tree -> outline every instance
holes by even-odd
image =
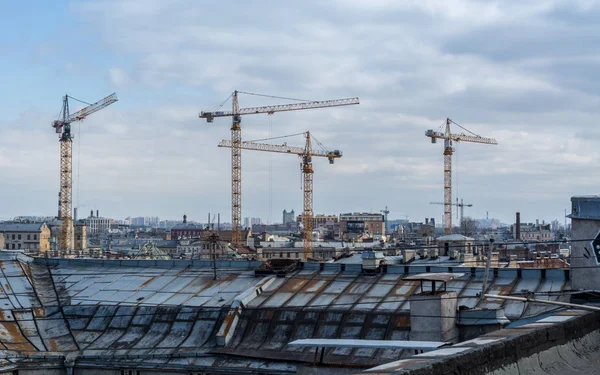
[[[479,222],[469,217],[464,217],[460,224],[460,234],[471,237],[473,236],[480,231],[480,229]]]

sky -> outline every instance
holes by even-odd
[[[3,96],[0,121],[1,219],[21,215],[56,215],[59,184],[59,143],[50,123],[57,118],[65,93],[90,103],[116,91],[120,101],[74,125],[73,203],[82,213],[96,208],[105,217],[152,216],[178,220],[184,213],[192,220],[204,221],[208,213],[220,213],[222,221],[230,221],[230,150],[215,147],[221,139],[230,138],[230,119],[221,117],[210,124],[197,117],[200,111],[212,110],[235,90],[309,100],[322,100],[359,96],[361,105],[243,117],[242,138],[252,140],[310,131],[324,146],[344,152],[334,165],[314,158],[314,213],[378,212],[388,206],[390,219],[421,221],[430,216],[441,222],[443,207],[428,203],[443,200],[443,143],[431,144],[424,131],[439,128],[447,117],[477,134],[497,139],[498,146],[464,143],[455,146],[453,195],[472,205],[464,214],[475,218],[494,217],[510,224],[519,210],[523,221],[563,219],[572,195],[596,194],[600,183],[598,141],[600,34],[600,2],[591,0],[503,1],[451,0],[345,0],[259,1],[142,0],[28,1],[0,3],[0,41]],[[298,157],[249,151],[243,153],[243,216],[278,222],[284,209],[302,211],[301,176]],[[289,103],[281,99],[240,95],[240,107]],[[284,139],[290,145],[303,146],[303,137]]]

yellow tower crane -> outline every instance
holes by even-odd
[[[466,129],[448,118],[445,120],[445,132],[440,132],[441,128],[437,131],[431,130],[427,130],[425,135],[431,138],[431,143],[436,143],[437,139],[444,139],[444,223],[444,235],[452,235],[452,155],[454,151],[453,142],[466,142],[488,144],[497,145],[496,139],[482,137]],[[450,124],[456,125],[471,134],[457,134],[451,133]]]
[[[336,159],[342,157],[341,151],[337,150],[328,150],[312,137],[321,148],[320,150],[312,149],[311,134],[307,131],[305,134],[306,141],[304,147],[287,146],[287,144],[279,145],[250,142],[242,142],[239,149],[291,154],[299,156],[302,160],[301,169],[303,176],[303,192],[304,198],[303,207],[304,245],[303,258],[304,260],[312,254],[313,211],[313,176],[312,157],[327,157],[331,165]],[[233,143],[229,140],[222,140],[217,147],[233,148]]]
[[[320,101],[312,101],[278,105],[245,108],[239,109],[238,94],[244,94],[284,99],[290,99],[239,91],[235,90],[231,95],[232,103],[232,111],[217,111],[201,112],[199,117],[204,118],[210,123],[217,117],[232,117],[231,138],[231,155],[232,177],[231,183],[232,189],[232,246],[237,249],[242,245],[241,230],[242,209],[241,166],[241,144],[242,140],[241,133],[241,116],[244,115],[265,113],[270,114],[277,112],[322,108],[359,104],[359,98],[350,98]]]
[[[72,143],[73,137],[71,133],[71,123],[85,119],[89,115],[98,111],[112,104],[118,100],[116,93],[114,93],[93,104],[86,103],[88,106],[72,114],[69,113],[69,98],[78,100],[67,95],[63,96],[63,106],[61,112],[61,118],[53,122],[52,126],[59,135],[60,149],[60,179],[59,208],[58,212],[61,223],[58,245],[59,254],[63,256],[71,252],[73,248],[73,230],[72,207]]]

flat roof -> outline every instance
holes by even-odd
[[[446,344],[445,342],[427,341],[414,341],[392,340],[368,340],[346,339],[302,339],[288,343],[289,346],[303,347],[342,348],[366,348],[389,349],[404,349],[427,350],[434,350]]]

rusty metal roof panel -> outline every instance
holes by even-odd
[[[162,348],[175,348],[182,344],[186,340],[189,333],[193,326],[193,322],[174,322],[170,328],[166,337],[157,344],[157,347]]]
[[[149,297],[144,299],[144,304],[157,305],[159,305],[165,303],[165,301],[174,296],[174,293],[166,293],[159,292],[155,293]]]
[[[308,304],[307,307],[313,308],[324,309],[326,308],[336,299],[337,295],[333,294],[329,294],[319,293],[315,298],[315,299]]]
[[[105,299],[107,303],[108,302],[117,303],[122,303],[132,296],[135,293],[131,291],[120,291],[114,293]]]
[[[271,296],[263,303],[260,306],[264,308],[271,308],[280,307],[284,305],[288,300],[294,296],[294,293],[290,293],[282,292],[280,293],[276,293]]]
[[[171,282],[164,286],[161,290],[163,292],[169,292],[174,293],[179,292],[194,280],[194,277],[190,276],[181,275],[172,280]]]
[[[381,299],[376,297],[364,297],[360,299],[358,303],[354,305],[352,309],[355,310],[367,310],[369,311],[375,309],[377,306],[381,301]]]
[[[459,277],[463,276],[464,274],[451,273],[443,272],[437,273],[424,273],[413,275],[408,276],[404,278],[404,280],[415,281],[432,281],[447,282]]]
[[[513,293],[522,293],[533,292],[537,290],[542,280],[540,279],[524,278],[519,280],[514,289]],[[509,301],[511,300],[505,302],[504,308],[506,317],[510,319],[516,319],[520,317],[524,311],[526,305],[522,302],[518,301]]]
[[[139,349],[151,349],[157,346],[157,344],[168,334],[171,324],[167,323],[156,322],[151,325],[149,330],[145,336],[133,347]]]
[[[375,283],[369,290],[366,294],[367,296],[372,297],[380,297],[378,298],[384,297],[393,289],[395,285],[391,282],[388,281],[386,282],[382,280],[381,283]]]
[[[315,296],[317,294],[313,293],[305,293],[299,292],[290,300],[286,303],[287,308],[288,307],[303,307],[307,305]]]
[[[333,305],[332,308],[343,310],[347,310],[352,309],[354,305],[358,302],[361,297],[360,295],[340,295]]]
[[[101,335],[88,346],[87,349],[105,349],[109,347],[125,333],[125,330],[119,329],[108,329],[103,331]]]
[[[196,297],[192,297],[186,301],[186,306],[197,307],[203,306],[205,303],[209,301],[212,297],[206,297],[194,296]]]
[[[177,293],[173,293],[175,294],[170,298],[164,302],[167,305],[185,305],[187,300],[188,300],[194,296],[190,294]]]
[[[323,293],[339,294],[343,292],[351,283],[350,281],[333,281],[328,284],[328,285],[323,291]]]

